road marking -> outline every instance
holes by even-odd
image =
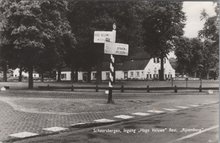
[[[178,110],[178,109],[165,108],[162,108],[165,110],[174,112]]]
[[[143,116],[147,116],[151,114],[149,113],[137,112],[135,113],[131,113],[134,115]]]
[[[115,118],[128,119],[133,118],[133,116],[125,115],[118,115],[113,117],[115,117]]]
[[[82,125],[86,124],[88,123],[84,123],[80,122],[82,123],[77,123],[71,124],[71,126]]]
[[[209,131],[213,129],[215,129],[219,127],[219,125],[214,125],[216,126],[213,126],[209,128],[202,130],[198,132],[187,135],[177,139],[173,142],[175,142],[179,141],[190,138],[203,133]]]
[[[194,107],[198,107],[200,105],[195,104],[197,105],[190,105],[188,106]]]
[[[156,110],[149,110],[146,112],[155,113],[164,113],[164,111]]]
[[[93,121],[103,123],[106,122],[114,122],[115,120],[108,119],[102,118],[104,119],[98,119]]]
[[[208,94],[213,94],[214,93],[213,90],[208,90]]]
[[[175,106],[178,108],[185,109],[189,108],[190,107],[182,106]]]
[[[11,137],[20,138],[24,138],[28,137],[37,136],[38,134],[30,132],[25,132],[27,131],[23,132],[22,132],[9,135]]]
[[[48,128],[44,128],[42,129],[46,131],[57,132],[67,130],[67,128],[59,127],[52,127]]]

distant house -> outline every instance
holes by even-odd
[[[13,70],[13,76],[14,78],[19,77],[19,68],[15,68],[17,69]],[[22,77],[28,78],[29,76],[30,75],[26,72],[22,71]],[[33,78],[39,78],[40,76],[38,73],[34,72],[33,74]]]
[[[142,80],[146,80],[159,79],[160,61],[160,59],[158,58],[150,58],[152,59],[138,60],[134,60],[126,61],[123,63],[117,63],[115,66],[116,71],[115,72],[115,76],[116,80],[124,80],[131,79]],[[175,71],[172,67],[168,59],[165,58],[164,61],[164,69],[165,69],[164,73],[164,77],[165,79],[169,79],[173,77],[175,77]],[[109,63],[105,62],[102,67],[102,80],[109,80],[109,74],[110,76],[109,67]],[[71,80],[71,74],[70,70],[62,70],[61,75],[61,80]],[[88,73],[85,71],[79,71],[78,74],[78,80],[86,81],[88,77]],[[92,71],[91,74],[91,80],[96,80],[96,71]]]
[[[131,57],[124,62],[118,63],[115,64],[115,76],[116,80],[127,80],[131,79],[142,80],[148,80],[159,79],[160,62],[160,58],[151,58],[143,49],[139,48],[137,48],[135,54],[129,56]],[[169,79],[173,77],[175,77],[175,71],[171,65],[169,60],[166,58],[164,58],[164,69],[165,69],[164,73],[164,77],[165,79]],[[110,71],[109,70],[109,62],[104,62],[101,69],[102,71],[102,80],[109,80]],[[61,80],[71,80],[71,74],[70,69],[66,68],[62,70],[61,75]],[[78,80],[85,81],[87,81],[88,77],[88,72],[84,71],[79,71],[78,74]],[[96,75],[97,75],[95,70],[91,70],[91,80],[96,80]]]

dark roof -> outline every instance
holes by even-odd
[[[62,71],[71,71],[71,68],[67,67],[65,67],[60,70]]]
[[[126,61],[122,63],[116,63],[115,65],[115,69],[118,70],[126,71],[131,70],[143,70],[146,66],[148,63],[150,59],[146,60],[134,60]],[[109,68],[109,64],[110,63],[106,62],[104,63],[103,63],[102,67],[102,71],[109,71],[110,67]]]
[[[115,69],[118,70],[126,71],[131,70],[143,70],[146,66],[148,63],[150,59],[146,60],[134,60],[126,61],[122,63],[116,63],[115,65]],[[103,61],[101,70],[104,71],[109,71],[110,69],[110,63],[108,62],[104,62]],[[71,69],[67,67],[66,67],[61,70],[62,71],[71,71]],[[92,68],[92,70],[96,70],[96,68]]]
[[[150,56],[147,52],[145,52],[143,48],[137,48],[136,47],[135,52],[134,51],[127,60],[121,63],[116,63],[115,65],[115,69],[118,70],[126,71],[131,70],[143,70],[145,68],[149,61],[151,57]],[[110,59],[109,55],[104,58],[108,59],[103,61],[108,61],[108,62],[103,62],[102,65],[102,71],[109,71],[110,67],[109,68],[110,64],[109,66],[109,59]],[[71,71],[70,68],[63,68],[62,71]],[[92,71],[96,70],[95,66],[94,68],[93,66]],[[80,70],[82,70],[81,68]]]

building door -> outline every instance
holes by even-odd
[[[87,81],[88,79],[88,73],[83,73],[83,81]]]

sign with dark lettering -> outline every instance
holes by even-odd
[[[109,42],[105,42],[104,51],[105,54],[109,54],[118,55],[128,56],[128,44],[116,43]]]

